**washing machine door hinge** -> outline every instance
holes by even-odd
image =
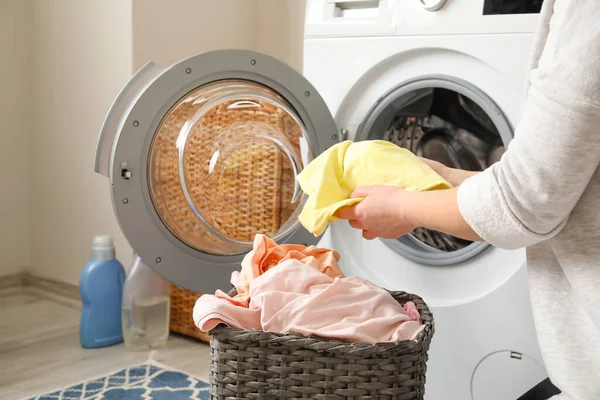
[[[347,129],[343,128],[339,130],[341,131],[340,132],[338,136],[338,140],[340,143],[345,141],[348,140],[349,133]]]

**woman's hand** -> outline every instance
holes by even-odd
[[[382,238],[393,239],[404,235],[419,227],[432,229],[471,241],[482,241],[480,237],[467,223],[462,216],[458,208],[457,197],[458,188],[443,190],[435,190],[424,192],[408,192],[396,187],[388,186],[366,186],[358,188],[351,194],[350,198],[365,198],[361,202],[353,206],[340,209],[336,214],[338,218],[348,220],[352,227],[362,230],[364,238],[370,240],[378,237]]]
[[[447,181],[454,187],[459,186],[463,181],[472,176],[478,173],[478,172],[469,171],[458,169],[451,168],[439,162],[425,158],[421,157],[419,158],[424,162],[431,168],[439,175]]]
[[[404,216],[402,210],[404,199],[411,194],[397,187],[387,186],[366,186],[357,188],[350,196],[352,198],[365,198],[363,201],[352,207],[345,207],[339,210],[336,214],[338,218],[349,220],[350,225],[355,228],[363,231],[363,238],[370,240],[378,237],[391,239],[399,237],[412,231],[416,226],[412,225]]]

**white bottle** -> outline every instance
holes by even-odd
[[[123,290],[122,313],[122,323],[123,335],[126,348],[131,351],[137,351],[166,346],[169,335],[170,301],[170,288],[169,283],[150,268],[135,254],[134,260],[127,274]]]

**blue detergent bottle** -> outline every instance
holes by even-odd
[[[85,348],[99,348],[121,343],[123,339],[121,321],[121,305],[125,274],[122,264],[116,259],[114,245],[111,237],[107,235],[94,236],[91,253],[91,258],[84,267],[79,282],[79,287],[82,304],[82,311],[80,325],[80,343]]]

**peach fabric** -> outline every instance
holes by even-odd
[[[423,328],[418,312],[414,306],[408,306],[409,313],[385,290],[363,279],[356,277],[341,278],[329,276],[295,258],[290,258],[251,280],[244,301],[248,298],[248,307],[241,307],[226,298],[207,295],[200,297],[193,310],[193,318],[197,327],[204,331],[209,331],[223,323],[233,327],[252,329],[281,333],[296,333],[307,336],[316,336],[365,343],[371,343],[408,340],[413,339]]]
[[[332,278],[343,277],[338,265],[340,254],[330,249],[291,244],[279,245],[265,235],[257,234],[254,239],[253,248],[243,259],[241,272],[232,274],[231,282],[236,288],[238,294],[233,298],[220,290],[216,292],[216,296],[229,301],[233,304],[247,308],[250,302],[249,287],[252,281],[274,267],[285,261],[294,259],[308,265]]]

